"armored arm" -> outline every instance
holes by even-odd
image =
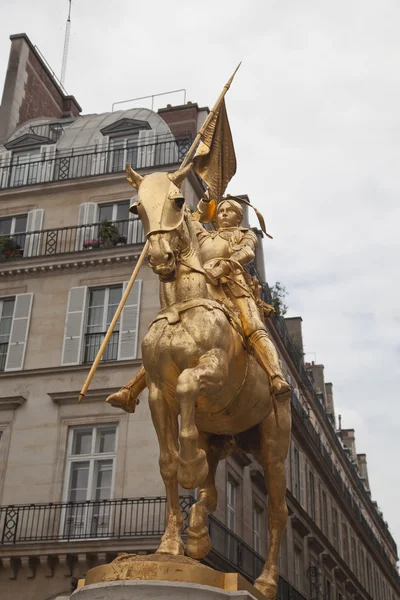
[[[257,245],[257,238],[253,231],[247,230],[244,234],[243,239],[237,244],[233,246],[233,252],[230,258],[234,260],[243,266],[254,260],[255,256],[255,249]]]

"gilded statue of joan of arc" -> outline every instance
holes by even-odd
[[[253,353],[259,364],[269,376],[271,391],[277,400],[287,400],[290,395],[291,388],[282,374],[276,349],[267,332],[253,285],[245,268],[255,257],[257,238],[253,230],[242,227],[243,209],[239,202],[230,198],[221,200],[216,207],[206,199],[200,200],[195,214],[198,220],[193,219],[200,250],[203,267],[208,277],[210,295],[235,310],[239,318],[241,326],[249,351]],[[142,365],[136,376],[118,392],[109,396],[108,402],[114,406],[122,408],[128,412],[134,412],[138,396],[146,387],[145,371]],[[207,223],[213,220],[215,230],[206,229],[201,223]]]

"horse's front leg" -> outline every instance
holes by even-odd
[[[167,520],[166,529],[157,552],[176,555],[184,555],[184,546],[181,537],[181,533],[183,526],[183,517],[179,501],[177,476],[178,460],[178,428],[177,415],[172,412],[162,394],[155,384],[151,383],[149,387],[149,405],[153,422],[158,438],[160,451],[159,460],[160,472],[166,488],[167,504]]]
[[[213,435],[202,432],[200,433],[199,446],[206,451],[209,472],[204,482],[199,489],[197,502],[191,507],[189,515],[189,527],[187,532],[186,553],[191,557],[197,559],[201,559],[205,557],[211,549],[212,545],[208,528],[208,518],[209,514],[215,512],[217,505],[217,490],[215,484],[215,476],[217,467],[223,453],[225,437]]]
[[[205,451],[198,446],[199,435],[195,421],[195,411],[197,400],[200,395],[215,395],[221,391],[223,378],[221,359],[217,350],[212,350],[201,357],[196,367],[185,369],[178,378],[176,393],[176,398],[180,406],[181,424],[179,436],[180,448],[178,472],[178,481],[183,488],[192,489],[201,485],[207,477],[208,471],[208,465]]]

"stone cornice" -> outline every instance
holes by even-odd
[[[60,392],[48,392],[48,394],[55,404],[60,405],[65,405],[76,404],[80,393],[77,389],[76,391]],[[113,388],[106,388],[90,390],[86,393],[84,399],[85,403],[96,402],[102,402],[112,393],[116,392],[119,388],[111,387]]]
[[[15,410],[26,402],[26,398],[22,396],[10,396],[6,397],[0,398],[0,411],[3,410]]]
[[[25,370],[20,371],[4,372],[0,372],[0,379],[12,378],[15,377],[19,379],[23,377],[42,377],[45,375],[58,375],[65,374],[69,372],[85,371],[88,372],[91,366],[87,364],[80,364],[77,365],[49,367]],[[132,368],[141,364],[141,359],[132,359],[134,360],[100,362],[97,369],[110,369],[114,370],[118,368],[128,367]]]
[[[140,254],[144,244],[136,244],[128,247],[131,253],[122,255],[117,252],[111,254],[105,250],[93,251],[87,251],[74,253],[66,256],[61,255],[52,257],[48,256],[36,259],[23,259],[10,261],[10,263],[0,262],[0,278],[11,277],[19,277],[32,274],[36,275],[58,273],[65,271],[78,269],[102,267],[114,264],[120,265],[136,261]]]

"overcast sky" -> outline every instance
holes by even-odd
[[[265,243],[268,282],[281,281],[288,290],[289,316],[302,315],[306,358],[325,365],[325,380],[333,382],[336,413],[341,414],[343,427],[356,429],[357,452],[367,453],[372,496],[380,505],[396,539],[400,543],[399,427],[400,289],[399,278],[400,168],[399,161],[400,139],[400,3],[396,0],[250,0],[246,1],[224,0],[134,2],[130,0],[73,0],[69,58],[65,88],[79,100],[85,114],[109,111],[113,102],[186,87],[188,100],[210,106],[240,59],[244,62],[226,99],[237,153],[238,171],[229,188],[230,193],[247,193],[264,215],[273,240]],[[0,0],[0,86],[5,77],[11,34],[25,32],[40,49],[56,73],[60,75],[68,0]],[[181,103],[183,95],[168,98],[174,104]]]

